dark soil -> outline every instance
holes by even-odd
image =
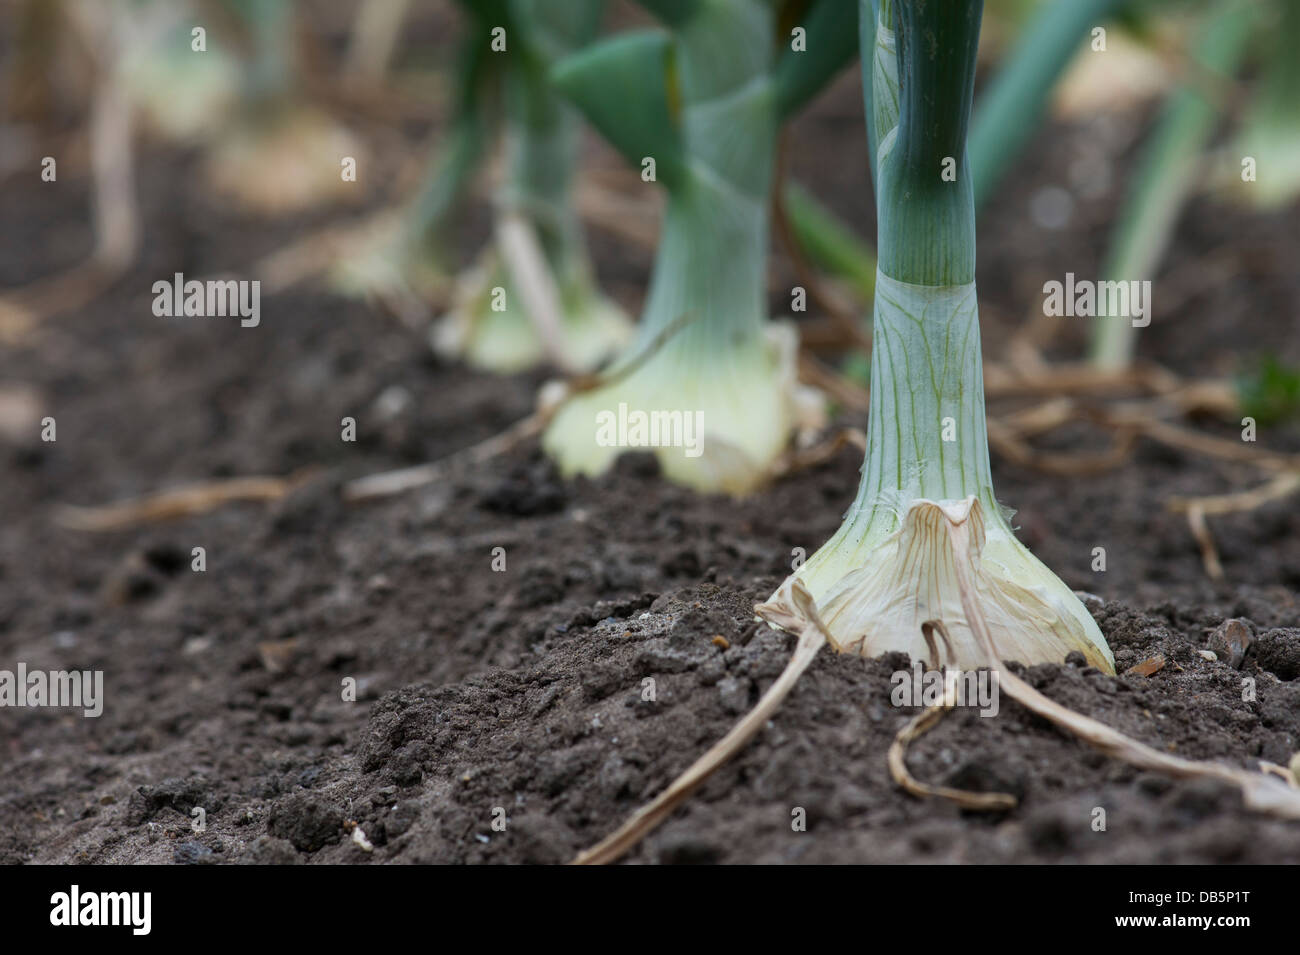
[[[702,497],[659,481],[653,460],[629,455],[601,480],[559,481],[534,444],[420,490],[369,505],[344,505],[338,489],[346,478],[436,458],[492,435],[530,411],[541,375],[496,379],[435,361],[418,335],[365,306],[306,287],[264,300],[261,326],[154,318],[149,287],[157,278],[237,270],[324,220],[264,224],[215,205],[193,187],[197,157],[154,144],[144,150],[140,180],[148,232],[143,260],[107,295],[0,350],[0,385],[35,388],[42,413],[57,418],[57,443],[3,437],[4,494],[0,498],[0,668],[103,669],[107,700],[98,720],[55,709],[0,709],[0,862],[559,862],[601,838],[727,731],[785,666],[791,639],[752,623],[752,609],[787,573],[793,549],[820,546],[855,493],[859,461],[851,451],[743,501]],[[1232,789],[1147,775],[1098,755],[1007,700],[992,720],[959,709],[911,749],[912,772],[924,780],[1019,795],[1017,810],[982,816],[906,795],[890,781],[884,752],[913,709],[890,706],[890,675],[908,660],[840,658],[824,651],[762,734],[629,858],[641,862],[1300,862],[1300,828],[1247,813]],[[993,460],[998,490],[1032,549],[1088,601],[1123,670],[1160,653],[1167,663],[1155,675],[1110,677],[1068,664],[1032,667],[1026,677],[1047,695],[1169,752],[1244,766],[1287,762],[1300,747],[1300,506],[1294,498],[1212,522],[1228,580],[1208,581],[1184,519],[1164,508],[1169,496],[1244,488],[1261,482],[1257,473],[1144,443],[1124,468],[1089,478],[1048,477]],[[1240,267],[1215,284],[1157,285],[1177,306],[1141,336],[1142,353],[1186,375],[1225,374],[1263,350],[1300,361],[1300,234],[1294,213],[1253,216],[1199,199],[1181,223],[1165,275],[1195,277],[1199,258],[1238,249]],[[1118,190],[1083,207],[1067,229],[1047,233],[1030,220],[1028,196],[1063,179],[1070,143],[1095,131],[1056,125],[1044,131],[981,219],[980,284],[987,353],[997,355],[1049,276],[1094,273]],[[85,173],[36,190],[22,174],[0,184],[0,284],[14,286],[76,262],[90,247]],[[316,476],[281,503],[230,505],[205,516],[100,535],[61,529],[52,519],[58,504],[100,504],[210,477],[289,473],[309,466]],[[847,75],[797,126],[791,168],[847,216],[871,221],[856,77]],[[634,310],[651,253],[594,230],[603,281]],[[1242,617],[1254,641],[1238,666],[1201,657],[1215,626]],[[1300,450],[1300,428],[1277,425],[1259,432],[1265,447]],[[1104,440],[1082,429],[1055,439],[1068,450]],[[1065,326],[1055,349],[1076,354],[1083,329]],[[340,441],[340,418],[357,418],[358,441]],[[189,569],[194,546],[206,548],[206,572]],[[1096,546],[1107,549],[1107,571],[1090,570]],[[191,831],[193,808],[206,810],[206,831]],[[358,825],[375,848],[367,853],[350,838]],[[505,548],[506,570],[492,571],[494,548]]]

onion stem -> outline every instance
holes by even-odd
[[[772,597],[771,604],[787,604],[795,579],[808,588],[837,648],[870,655],[901,649],[920,659],[932,655],[921,639],[921,624],[938,619],[952,637],[951,650],[931,665],[978,666],[983,658],[966,621],[943,529],[953,523],[972,526],[967,559],[1006,656],[1028,663],[1059,661],[1074,649],[1104,671],[1113,672],[1113,659],[1094,621],[1071,591],[1017,541],[995,497],[989,460],[976,289],[973,191],[965,147],[982,2],[969,0],[958,4],[881,3],[871,68],[877,96],[869,119],[878,133],[879,241],[867,449],[857,498],[837,533]],[[898,113],[894,117],[890,93],[897,75]],[[896,48],[896,74],[883,54]]]
[[[803,397],[796,387],[793,336],[769,324],[765,290],[770,202],[778,125],[784,113],[811,96],[844,59],[842,37],[846,8],[833,2],[814,5],[807,17],[809,51],[784,60],[777,52],[775,6],[760,0],[717,0],[707,3],[646,3],[671,29],[622,35],[570,59],[556,70],[557,82],[616,147],[667,191],[668,202],[648,296],[635,340],[613,364],[604,385],[575,394],[557,413],[542,442],[565,474],[599,474],[624,450],[637,445],[655,453],[667,478],[704,490],[746,494],[766,478],[787,446],[802,412]],[[600,416],[623,408],[696,417],[704,430],[694,454],[684,454],[681,446],[603,442],[596,426]]]

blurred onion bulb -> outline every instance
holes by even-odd
[[[623,450],[644,448],[657,456],[665,478],[700,490],[745,495],[767,479],[801,427],[821,424],[820,397],[799,385],[795,376],[797,339],[793,328],[768,323],[766,278],[770,195],[777,128],[785,106],[814,93],[836,69],[834,60],[795,53],[791,70],[780,73],[772,5],[761,0],[689,1],[670,5],[648,4],[672,29],[619,35],[561,63],[554,74],[559,85],[643,176],[666,189],[667,205],[650,287],[636,338],[593,388],[575,394],[559,408],[543,438],[543,446],[565,475],[602,473]],[[630,429],[613,440],[599,425],[613,416],[635,422],[641,416],[698,424],[697,440],[686,448],[679,433],[645,437]]]

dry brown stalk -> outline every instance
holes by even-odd
[[[845,406],[860,411],[867,411],[870,401],[870,396],[868,391],[814,357],[807,349],[801,349],[799,357],[799,372],[800,380],[821,390]]]
[[[987,420],[987,432],[990,445],[1013,463],[1051,474],[1065,476],[1088,476],[1117,468],[1130,458],[1136,443],[1136,433],[1131,430],[1120,430],[1116,435],[1111,447],[1102,452],[1062,453],[1037,450],[1019,438],[1013,429],[1007,427],[998,419],[989,416]]]
[[[1219,515],[1253,510],[1263,505],[1290,495],[1300,490],[1300,470],[1280,473],[1262,486],[1227,494],[1198,497],[1174,497],[1167,504],[1171,510],[1190,512],[1194,507],[1204,515]]]
[[[1212,536],[1206,523],[1204,510],[1199,506],[1194,504],[1187,507],[1186,514],[1189,528],[1200,549],[1204,570],[1210,579],[1218,581],[1224,579],[1224,571]]]
[[[846,446],[851,446],[864,453],[866,449],[866,435],[858,428],[841,428],[812,447],[804,448],[791,448],[773,463],[769,477],[775,479],[818,465],[831,458]]]
[[[378,473],[351,481],[344,486],[344,498],[352,502],[390,496],[431,483],[455,467],[461,465],[478,466],[496,456],[505,453],[522,442],[541,433],[551,416],[550,412],[540,410],[513,424],[505,431],[439,460],[420,465]]]
[[[308,469],[286,477],[256,476],[204,482],[142,496],[99,507],[62,506],[55,511],[55,522],[67,529],[98,532],[118,530],[210,512],[228,503],[240,501],[277,501],[311,478],[315,471]]]

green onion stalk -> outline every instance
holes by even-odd
[[[1105,281],[1122,282],[1154,279],[1178,219],[1205,166],[1207,147],[1220,119],[1219,97],[1226,93],[1229,81],[1244,52],[1254,19],[1252,5],[1235,0],[1225,0],[1215,6],[1199,28],[1191,53],[1197,72],[1169,98],[1153,132],[1144,145],[1111,239],[1102,273]],[[1131,364],[1136,350],[1136,327],[1129,315],[1099,315],[1092,329],[1091,361],[1098,368],[1121,369]]]
[[[656,454],[666,478],[702,490],[744,495],[763,481],[801,423],[818,421],[821,402],[796,381],[797,337],[791,325],[768,322],[765,281],[769,234],[769,204],[778,123],[822,86],[848,58],[837,56],[832,38],[844,34],[843,4],[817,4],[806,15],[807,52],[784,52],[774,3],[762,0],[642,0],[670,29],[621,34],[559,65],[555,79],[595,125],[632,162],[666,189],[668,201],[650,287],[636,338],[593,388],[570,395],[557,409],[542,444],[564,474],[599,474],[624,450],[643,448]],[[664,426],[656,437],[651,423],[656,415]]]
[[[994,76],[974,111],[968,148],[977,210],[990,196],[1034,130],[1058,78],[1070,62],[1072,53],[1090,28],[1105,20],[1130,0],[1053,0],[1043,5]],[[864,304],[873,300],[876,265],[875,250],[797,183],[789,182],[784,188],[784,205],[795,240],[808,259],[833,276],[843,281]],[[888,81],[879,93],[872,91],[874,69],[863,69],[864,98],[869,116],[874,112],[877,95],[886,98],[882,108],[897,110],[897,77],[888,75],[896,70],[891,34],[877,44],[875,16],[860,17],[860,48],[870,56],[886,56],[883,64]]]
[[[293,7],[287,0],[223,0],[246,34],[248,53],[244,69],[239,116],[230,128],[221,130],[221,137],[208,156],[204,173],[213,190],[251,211],[271,215],[302,211],[324,202],[358,198],[357,187],[342,176],[341,161],[350,156],[364,169],[364,159],[359,141],[323,109],[305,103],[296,89],[297,65],[294,46]],[[216,38],[206,37],[210,48]]]
[[[547,3],[540,0],[462,0],[467,22],[455,76],[456,97],[451,121],[418,194],[395,223],[383,223],[369,242],[335,270],[335,285],[344,292],[376,297],[418,319],[428,301],[451,295],[451,309],[435,321],[430,336],[435,352],[483,370],[512,374],[550,359],[568,372],[588,371],[607,359],[631,337],[630,323],[620,309],[599,291],[572,195],[581,135],[579,116],[550,84],[549,71],[555,61],[588,45],[596,31],[605,0]],[[499,140],[504,150],[504,176],[493,192],[496,234],[471,269],[457,277],[447,226],[488,151]]]
[[[603,0],[575,0],[561,4],[535,0],[513,0],[500,11],[507,25],[507,51],[486,53],[489,58],[502,57],[502,134],[506,173],[495,194],[496,236],[473,270],[458,283],[451,311],[435,324],[431,340],[437,352],[487,370],[513,373],[550,359],[568,371],[589,371],[607,359],[629,340],[631,329],[625,314],[597,288],[583,230],[572,197],[582,129],[579,116],[550,83],[550,69],[557,60],[586,46],[595,34],[604,5]],[[492,29],[484,14],[497,4],[474,4],[481,22]],[[536,259],[530,271],[529,253]]]
[[[977,209],[992,195],[1006,170],[1034,132],[1061,73],[1066,69],[1089,30],[1104,22],[1132,0],[1048,0],[1036,12],[974,107],[968,146]]]
[[[890,98],[878,96],[868,123],[875,126],[879,245],[867,449],[858,496],[837,533],[777,590],[769,604],[800,616],[798,588],[811,596],[830,641],[840,650],[873,656],[896,649],[936,666],[978,667],[985,663],[963,609],[959,578],[968,575],[1003,657],[1027,663],[1059,662],[1075,650],[1104,672],[1114,673],[1113,657],[1094,621],[1072,591],[1017,540],[994,495],[987,443],[975,274],[975,213],[966,142],[983,0],[939,3],[880,0],[876,12],[863,0],[863,16],[877,16],[877,51],[862,61],[873,70],[873,90],[898,88],[897,112]],[[958,553],[950,544],[949,527],[968,523],[968,548]],[[948,638],[938,647],[923,624],[941,621]]]

